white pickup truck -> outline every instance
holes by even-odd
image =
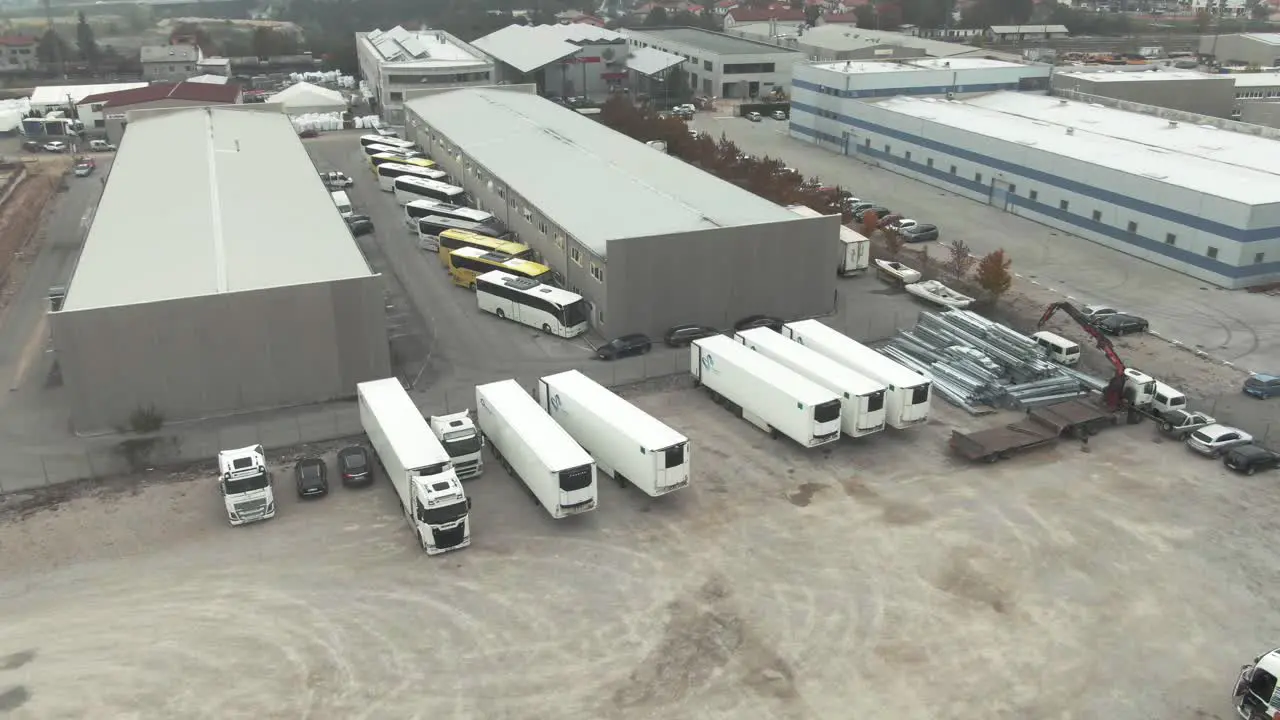
[[[354,185],[354,180],[340,171],[328,171],[319,173],[319,175],[326,187],[331,190],[340,190]]]

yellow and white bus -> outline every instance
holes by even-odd
[[[408,176],[440,181],[447,179],[447,174],[441,170],[400,163],[389,162],[376,166],[376,172],[381,190],[385,192],[393,192],[394,188],[393,183],[397,177]]]
[[[513,275],[543,282],[550,280],[552,276],[550,267],[527,260],[471,247],[465,247],[448,253],[448,269],[453,281],[456,285],[472,289],[476,288],[476,278],[480,275],[495,270],[500,270]]]
[[[412,142],[392,136],[372,135],[365,135],[360,137],[360,143],[362,147],[368,147],[372,145],[380,145],[412,151],[416,149],[416,145]]]
[[[397,201],[400,205],[404,205],[414,200],[435,200],[454,205],[467,205],[469,199],[464,189],[447,183],[421,178],[402,176],[393,180],[393,190]]]
[[[405,214],[404,219],[406,224],[410,231],[416,234],[419,230],[419,219],[430,216],[438,216],[457,219],[475,223],[484,224],[506,232],[502,227],[502,223],[491,213],[467,207],[424,198],[410,201],[404,205]]]
[[[387,163],[405,164],[430,169],[438,169],[433,161],[421,156],[412,156],[397,152],[381,152],[369,156],[370,169],[375,172],[380,165]]]
[[[464,248],[475,248],[483,251],[525,260],[531,259],[532,249],[520,243],[491,236],[469,229],[443,229],[436,238],[440,263],[448,268],[450,252]]]
[[[589,313],[587,303],[580,295],[533,280],[494,269],[476,278],[477,301],[480,309],[502,318],[540,329],[546,333],[567,338],[575,337],[587,332]]]

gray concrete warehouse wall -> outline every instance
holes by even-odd
[[[782,222],[613,241],[608,244],[606,324],[612,336],[639,331],[657,339],[673,324],[696,323],[727,329],[744,317],[755,314],[769,314],[788,320],[831,313],[834,307],[840,249],[838,237],[839,217],[799,218]]]
[[[128,426],[129,415],[137,408],[154,405],[168,422],[323,401],[354,394],[357,382],[391,376],[382,283],[378,275],[316,284],[50,314],[51,328],[63,379],[72,401],[72,423],[78,434]]]
[[[1229,118],[1235,106],[1235,92],[1234,79],[1229,76],[1198,78],[1194,79],[1136,80],[1128,82],[1110,81],[1095,81],[1087,78],[1060,74],[1055,76],[1053,81],[1055,88],[1073,90],[1087,94],[1222,118]]]
[[[1240,121],[1243,122],[1275,128],[1280,128],[1280,102],[1243,102],[1240,104],[1241,112]]]

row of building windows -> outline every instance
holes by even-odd
[[[490,81],[490,71],[483,72],[427,74],[411,75],[389,75],[388,84],[416,85],[421,84],[455,84],[486,81]]]
[[[771,73],[775,72],[775,63],[742,63],[738,64],[724,64],[722,70],[722,74],[726,75],[745,74],[758,74]]]
[[[1280,98],[1280,89],[1270,89],[1266,90],[1257,90],[1237,91],[1235,95],[1236,99],[1269,99]]]
[[[1134,235],[1139,235],[1139,223],[1135,221],[1129,221],[1126,228],[1128,233]],[[1177,234],[1167,232],[1164,241],[1166,245],[1177,246]],[[1210,246],[1206,250],[1206,256],[1211,259],[1216,259],[1219,254],[1219,248]],[[1064,212],[1070,212],[1070,201],[1063,199],[1058,202],[1058,210]],[[1039,190],[1030,190],[1027,195],[1027,199],[1032,202],[1039,203]],[[1101,223],[1103,214],[1102,210],[1094,209],[1091,217],[1094,222]],[[979,184],[984,183],[984,176],[982,172],[975,172],[973,176],[973,182]],[[1265,253],[1259,252],[1254,255],[1254,264],[1262,264],[1265,260]],[[1009,195],[1017,196],[1017,185],[1010,183],[1006,189]],[[913,151],[906,151],[903,157],[908,163],[913,162]],[[935,168],[934,158],[928,157],[925,162],[926,168]],[[958,166],[953,164],[948,168],[951,175],[958,176]],[[887,143],[883,146],[885,154],[892,154],[892,145]],[[867,137],[864,141],[864,147],[871,147],[871,139]]]

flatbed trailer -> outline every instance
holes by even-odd
[[[1117,424],[1124,411],[1112,411],[1090,400],[1076,399],[1030,409],[1023,420],[1002,426],[969,432],[953,431],[950,442],[953,451],[970,460],[992,462],[1008,458],[1017,453],[1055,443],[1063,437],[1086,437],[1097,433],[1100,429]]]

